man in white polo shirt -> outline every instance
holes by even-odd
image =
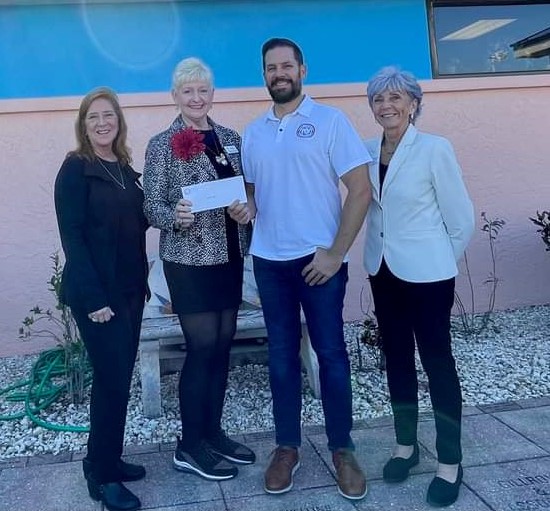
[[[363,223],[371,195],[366,165],[371,159],[360,137],[341,111],[318,103],[302,92],[302,81],[306,73],[301,50],[293,41],[278,38],[267,41],[262,48],[264,80],[274,103],[268,112],[246,127],[242,147],[243,166],[249,197],[246,214],[255,218],[251,252],[269,339],[269,365],[277,446],[265,475],[265,491],[275,495],[292,489],[294,473],[300,465],[298,449],[301,443],[301,427],[300,306],[304,312],[313,347],[319,359],[321,390],[327,437],[337,474],[339,493],[350,499],[362,499],[367,493],[365,477],[353,454],[354,447],[350,435],[352,424],[352,402],[349,361],[344,340],[342,311],[347,279],[346,254]],[[348,190],[343,206],[339,188],[340,179]]]

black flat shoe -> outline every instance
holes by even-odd
[[[113,482],[101,484],[96,483],[93,479],[89,478],[87,484],[90,497],[94,500],[102,502],[105,507],[110,511],[135,511],[141,507],[141,503],[138,497],[136,496],[120,482]]]
[[[408,478],[410,469],[419,464],[419,451],[418,444],[414,444],[413,452],[409,458],[403,458],[399,457],[391,458],[386,464],[383,469],[383,481],[390,483],[397,483],[402,482]]]
[[[129,463],[120,459],[117,465],[117,469],[119,473],[119,481],[124,482],[137,481],[142,479],[146,476],[146,472],[145,468],[141,465]]]
[[[434,507],[444,507],[453,504],[457,499],[459,494],[459,490],[463,477],[463,472],[462,465],[459,464],[456,482],[451,483],[439,477],[434,477],[428,488],[427,497],[427,502]]]
[[[143,479],[146,474],[145,468],[141,465],[124,462],[123,460],[119,460],[117,464],[117,471],[118,473],[117,477],[118,481],[123,482],[137,481]],[[85,479],[89,479],[93,467],[93,463],[85,457],[82,461],[83,472]]]

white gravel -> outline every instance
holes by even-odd
[[[462,384],[464,405],[473,405],[546,396],[550,396],[550,372],[548,362],[550,358],[550,305],[495,313],[488,329],[476,338],[463,338],[457,329],[454,333],[454,350]],[[224,415],[224,426],[229,434],[273,429],[267,367],[259,365],[248,365],[231,369]],[[358,370],[359,363],[357,338],[362,330],[359,323],[348,323],[345,328],[352,366],[352,379],[354,403],[354,419],[367,419],[388,415],[390,411],[384,373],[377,368],[377,351],[371,347],[361,346],[363,371]],[[27,418],[17,420],[0,421],[0,460],[17,456],[80,450],[85,446],[87,434],[51,431],[35,425]],[[136,366],[127,424],[126,444],[142,444],[173,441],[179,432],[177,389],[177,374],[162,377],[163,416],[157,419],[146,419],[142,413],[138,370]],[[61,424],[87,425],[88,403],[74,407],[65,401],[52,404],[40,417]],[[27,376],[36,356],[0,358],[0,390]],[[309,425],[323,424],[323,415],[320,402],[313,398],[308,388],[304,385],[303,402],[303,423]],[[421,409],[430,409],[425,373],[419,372]],[[22,409],[22,404],[6,402],[0,395],[0,414],[10,414]]]

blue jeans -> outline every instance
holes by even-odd
[[[352,425],[352,399],[349,361],[344,340],[342,311],[348,270],[346,264],[324,285],[308,286],[301,275],[302,269],[313,259],[313,254],[298,259],[283,261],[275,261],[254,257],[254,269],[269,339],[269,370],[277,444],[298,447],[301,443],[301,381],[300,346],[301,332],[300,305],[304,312],[312,345],[319,359],[322,402],[325,418],[325,425],[329,449],[353,448],[350,432]]]

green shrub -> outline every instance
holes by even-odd
[[[54,294],[56,302],[55,309],[44,309],[37,305],[29,311],[29,315],[25,317],[19,330],[19,338],[24,339],[35,337],[47,337],[55,340],[57,345],[55,349],[61,352],[64,366],[62,378],[64,382],[64,386],[72,403],[80,403],[84,401],[86,387],[90,380],[90,367],[86,351],[79,332],[69,307],[60,302],[60,288],[63,268],[57,251],[50,256],[52,263],[52,274],[49,281],[49,290]]]
[[[529,218],[535,225],[539,227],[537,230],[546,246],[546,251],[550,251],[550,211],[541,211],[543,212],[536,211],[536,218]]]

